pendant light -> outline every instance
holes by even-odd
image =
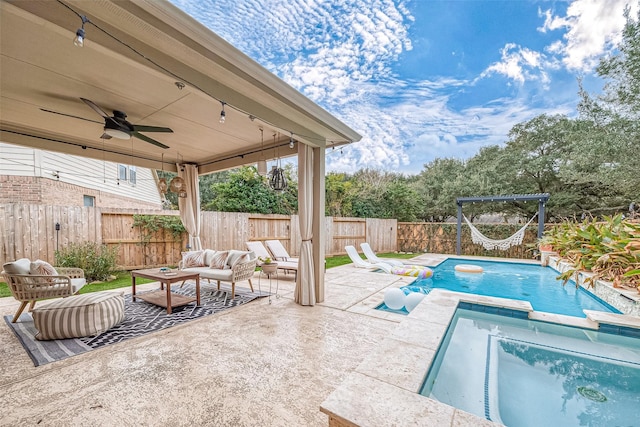
[[[261,150],[260,159],[257,163],[257,168],[258,174],[262,176],[266,176],[267,174],[267,164],[265,159],[264,161],[264,150],[263,129],[261,126],[259,129],[261,133]]]
[[[163,158],[164,154],[162,152],[162,161],[161,159],[162,165],[162,175],[163,175],[158,181],[158,188],[161,194],[165,195],[167,193],[168,189],[168,185],[166,180],[164,177],[164,162]]]
[[[269,174],[269,182],[270,188],[276,191],[284,191],[287,187],[287,183],[284,171],[281,167],[280,159],[277,155],[276,165],[272,166],[272,168]],[[274,155],[275,153],[275,146],[276,142],[275,139],[276,135],[274,133]]]

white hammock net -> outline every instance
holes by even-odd
[[[463,217],[470,229],[473,243],[482,245],[485,249],[490,250],[496,249],[503,250],[508,250],[510,247],[522,244],[522,243],[526,229],[537,215],[537,212],[524,226],[511,236],[505,239],[499,240],[491,239],[485,236],[463,215]]]

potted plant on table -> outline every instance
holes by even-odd
[[[271,274],[275,272],[278,266],[278,264],[274,262],[273,261],[271,257],[261,257],[257,258],[262,262],[260,266],[263,272],[267,274]]]

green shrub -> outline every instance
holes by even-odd
[[[83,269],[87,282],[100,281],[106,280],[116,271],[117,247],[110,248],[105,245],[100,245],[96,243],[87,242],[82,244],[71,244],[65,248],[55,252],[56,265],[62,267],[75,267]]]

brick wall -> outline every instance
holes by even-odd
[[[161,209],[161,205],[104,192],[46,178],[4,175],[0,175],[0,203],[27,203],[66,206],[84,206],[84,195],[95,197],[95,207],[119,208],[126,207],[140,209]]]
[[[36,177],[20,176],[12,176],[0,175],[0,203],[15,203],[19,202],[40,204],[42,202],[41,187]]]

